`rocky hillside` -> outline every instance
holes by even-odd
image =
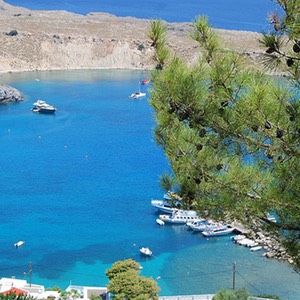
[[[153,67],[152,57],[153,53],[147,34],[149,27],[149,20],[145,20],[133,18],[118,18],[112,15],[101,13],[90,13],[85,16],[64,11],[34,11],[19,7],[12,6],[0,0],[0,72],[34,70],[100,68],[148,69]],[[195,61],[199,53],[196,44],[188,36],[188,32],[192,30],[191,23],[168,23],[168,43],[175,53],[190,62]],[[217,30],[224,39],[224,46],[246,52],[251,57],[263,50],[259,48],[257,40],[259,34],[252,32]]]

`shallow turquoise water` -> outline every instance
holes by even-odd
[[[232,244],[228,237],[208,240],[187,230],[185,226],[169,226],[159,227],[155,222],[157,215],[150,205],[151,198],[160,198],[163,193],[158,186],[159,175],[168,169],[168,164],[160,148],[156,146],[151,132],[154,124],[152,111],[146,99],[131,100],[127,97],[137,89],[139,80],[148,74],[133,71],[71,71],[10,74],[1,75],[0,80],[17,88],[25,94],[25,102],[0,106],[0,132],[1,150],[0,173],[1,178],[0,189],[1,228],[0,249],[1,276],[12,276],[28,279],[29,261],[33,266],[33,283],[43,284],[47,287],[58,286],[65,289],[70,282],[77,285],[103,286],[108,283],[104,272],[117,260],[132,258],[143,264],[142,276],[157,278],[162,295],[213,293],[222,288],[232,288],[233,262],[237,262],[236,288],[245,287],[255,294],[264,293],[281,295],[282,299],[300,299],[300,277],[286,264],[278,261],[268,260],[261,256],[262,252],[251,253],[248,249]],[[59,108],[54,116],[36,114],[31,111],[32,103],[41,98]],[[136,246],[149,246],[156,257],[149,259],[140,256]],[[25,240],[27,244],[15,250],[12,244],[19,240]],[[146,91],[149,97],[148,87],[141,87]]]

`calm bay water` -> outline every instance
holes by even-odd
[[[171,22],[191,22],[196,16],[203,15],[208,16],[210,21],[215,28],[221,28],[235,30],[246,30],[260,32],[267,29],[267,17],[270,12],[275,11],[279,11],[273,0],[251,0],[247,1],[243,0],[187,0],[183,1],[179,0],[151,0],[142,2],[135,0],[124,0],[120,1],[102,0],[91,0],[87,1],[83,0],[70,0],[66,1],[52,0],[7,0],[6,2],[13,5],[22,6],[30,9],[47,10],[65,10],[81,14],[86,14],[90,12],[105,12],[120,16],[130,16],[139,18],[152,19],[159,18]]]
[[[159,175],[170,168],[160,148],[156,146],[152,132],[154,124],[152,111],[147,101],[149,94],[146,87],[142,88],[147,92],[147,99],[132,100],[127,97],[138,88],[138,81],[147,75],[136,71],[103,71],[72,71],[7,74],[0,76],[1,82],[14,86],[25,94],[25,102],[0,106],[0,134],[1,148],[0,175],[2,179],[0,185],[1,232],[0,239],[0,250],[1,276],[24,278],[28,280],[29,262],[33,264],[33,282],[49,287],[58,286],[65,289],[70,283],[78,285],[104,286],[108,283],[104,273],[115,261],[132,258],[143,266],[142,275],[157,278],[162,295],[213,293],[222,288],[232,288],[233,261],[237,262],[237,288],[245,287],[255,294],[266,293],[279,295],[284,299],[298,300],[300,293],[300,277],[285,263],[264,259],[261,252],[251,253],[248,249],[232,244],[228,237],[208,240],[187,230],[185,226],[159,226],[155,223],[156,213],[150,204],[151,198],[160,198],[163,193],[159,187]],[[59,108],[55,115],[41,115],[31,112],[32,104],[40,98]],[[149,259],[140,256],[137,246],[149,246],[156,257]],[[23,239],[27,243],[19,249],[14,248],[13,243]]]

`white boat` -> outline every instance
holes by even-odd
[[[17,248],[25,244],[25,241],[19,241],[15,243],[14,246]]]
[[[132,94],[128,97],[131,98],[141,98],[146,96],[146,93],[140,92],[136,92]]]
[[[164,221],[162,221],[162,220],[158,218],[157,220],[156,218],[156,223],[161,226],[165,225]]]
[[[246,238],[242,239],[235,242],[238,243],[240,245],[248,247],[253,247],[258,245],[258,243],[250,239]]]
[[[250,251],[255,252],[253,251],[258,251],[262,249],[262,246],[258,246],[260,245],[252,247],[251,246]]]
[[[33,104],[33,108],[32,111],[37,113],[52,114],[57,110],[54,106],[47,104],[45,101],[41,100],[36,100],[38,101]]]
[[[146,256],[152,256],[152,251],[147,247],[143,247],[139,248],[141,254],[145,255]]]
[[[246,236],[241,234],[239,235],[233,236],[232,239],[234,242],[237,242],[242,240],[246,238]]]
[[[270,221],[274,223],[278,222],[277,221],[275,217],[276,216],[271,215],[273,214],[267,213],[267,217],[268,221]]]
[[[209,231],[203,231],[202,234],[207,237],[211,237],[227,235],[233,232],[234,228],[229,227],[225,225]]]
[[[195,222],[187,224],[189,227],[191,229],[196,232],[200,232],[213,230],[214,229],[222,225],[218,223],[213,223],[212,221],[203,219],[202,220]]]
[[[170,201],[164,200],[151,200],[151,205],[155,207],[158,211],[165,213],[171,214],[177,210],[179,209],[175,207],[177,206],[175,205],[180,205],[179,201],[172,204]]]
[[[167,214],[163,214],[159,215],[159,219],[166,223],[177,224],[186,224],[187,222],[198,221],[202,219],[202,218],[199,217],[196,211],[188,210],[175,210],[171,215]]]

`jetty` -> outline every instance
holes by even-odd
[[[232,224],[228,224],[229,227],[234,228],[234,233],[246,235],[250,233],[250,230],[244,227],[242,227],[244,226],[235,222],[230,223]]]

